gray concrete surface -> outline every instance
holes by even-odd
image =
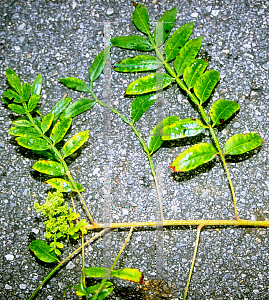
[[[218,135],[222,146],[229,137],[237,133],[258,132],[264,140],[262,147],[247,159],[228,163],[235,189],[240,217],[253,220],[268,219],[269,209],[268,194],[269,185],[268,146],[269,114],[268,75],[268,4],[264,1],[237,0],[203,1],[154,1],[140,2],[147,6],[150,14],[150,21],[157,21],[166,10],[177,5],[178,13],[174,29],[190,21],[194,21],[194,30],[191,38],[203,36],[203,44],[199,56],[209,60],[209,69],[217,69],[221,74],[221,79],[210,102],[221,98],[238,101],[241,107],[240,111]],[[8,86],[4,75],[7,68],[14,69],[23,82],[32,82],[37,75],[42,73],[44,81],[40,109],[44,114],[67,93],[74,101],[79,98],[81,93],[68,90],[58,82],[58,78],[73,76],[88,81],[88,69],[96,54],[102,50],[104,22],[111,22],[111,36],[137,34],[131,18],[133,7],[126,1],[85,0],[63,1],[14,1],[0,0],[0,96]],[[93,109],[75,118],[70,135],[83,130],[90,130],[89,143],[70,161],[70,168],[73,175],[86,189],[84,196],[94,217],[101,223],[103,219],[104,179],[109,161],[111,187],[111,218],[114,222],[155,220],[156,201],[154,183],[144,154],[132,131],[116,116],[112,115],[111,126],[112,134],[108,137],[102,134],[106,121],[103,117],[103,109],[97,104]],[[15,115],[1,103],[0,108],[0,278],[0,299],[27,299],[51,268],[50,264],[40,264],[30,252],[28,246],[33,239],[44,237],[42,218],[33,208],[33,201],[44,201],[48,187],[41,184],[46,179],[31,168],[37,157],[18,147],[13,138],[7,134]],[[269,300],[268,229],[220,227],[203,229],[188,299],[224,299]],[[113,279],[116,289],[109,299],[182,299],[191,261],[196,234],[194,228],[164,228],[164,256],[163,283],[156,284],[155,242],[156,234],[154,230],[138,230],[134,232],[131,240],[117,266],[139,268],[145,274],[145,282],[142,286]],[[153,157],[154,163],[162,166],[163,176],[164,215],[166,219],[233,218],[233,204],[225,175],[219,160],[210,168],[202,170],[196,176],[182,177],[172,175],[169,166],[175,157],[193,142],[165,144]],[[36,299],[63,299],[62,290],[65,286],[78,283],[80,274],[80,257],[76,256],[73,261],[62,268],[39,293]],[[190,106],[187,99],[174,84],[164,95],[164,108],[166,116],[177,115],[181,118],[198,117],[198,113]],[[111,92],[111,104],[128,117],[131,99],[123,96],[124,90],[139,74],[119,74],[112,71]],[[99,239],[86,250],[86,266],[103,266],[103,240]],[[145,139],[154,125],[155,111],[154,105],[136,124]],[[114,230],[110,238],[112,258],[119,250],[128,232]],[[111,48],[112,63],[139,52]],[[100,100],[104,84],[101,77],[93,86]],[[66,299],[77,299],[73,292],[68,291]],[[74,249],[67,245],[65,255]],[[205,135],[204,141],[211,139]]]

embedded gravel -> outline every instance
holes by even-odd
[[[198,57],[209,60],[209,69],[220,71],[221,79],[206,107],[207,113],[213,101],[220,99],[236,100],[240,105],[240,111],[218,135],[222,148],[227,139],[236,133],[257,132],[264,140],[262,147],[242,159],[228,161],[228,166],[235,189],[240,218],[254,220],[266,220],[269,215],[269,168],[268,133],[269,127],[268,62],[268,3],[262,0],[164,1],[141,1],[148,9],[151,22],[157,21],[166,10],[177,7],[177,19],[173,30],[193,20],[194,28],[191,38],[203,37],[203,44]],[[17,73],[23,82],[32,82],[37,75],[43,73],[43,84],[40,111],[46,115],[58,100],[67,95],[76,99],[90,95],[68,90],[57,79],[72,76],[88,82],[88,70],[94,58],[103,48],[104,24],[109,25],[111,37],[139,34],[131,20],[133,6],[126,1],[85,0],[55,1],[38,0],[16,1],[0,0],[0,96],[8,87],[4,71],[10,67]],[[75,179],[85,187],[84,198],[96,220],[103,222],[105,178],[110,181],[110,203],[106,203],[111,209],[110,220],[114,222],[141,221],[154,221],[156,210],[156,192],[146,157],[132,130],[116,115],[111,115],[111,121],[105,118],[107,114],[102,107],[95,105],[92,109],[75,118],[67,138],[83,130],[90,130],[90,137],[87,145],[71,157],[70,169]],[[20,148],[8,133],[15,116],[2,102],[0,111],[0,299],[27,299],[51,269],[51,265],[40,263],[30,252],[28,246],[33,239],[43,239],[44,229],[42,216],[33,209],[33,201],[43,202],[50,187],[42,183],[48,178],[33,171],[32,166],[38,157]],[[269,299],[269,242],[268,229],[252,228],[217,227],[203,229],[187,300],[206,299],[223,299],[264,300]],[[156,282],[155,230],[135,230],[117,266],[137,268],[144,272],[145,280],[142,286],[114,279],[115,290],[107,299],[182,299],[192,258],[196,234],[195,227],[163,228],[163,283]],[[158,164],[162,174],[163,209],[165,219],[232,219],[234,214],[231,195],[226,177],[220,161],[187,176],[173,174],[169,166],[176,156],[200,138],[167,143],[153,155],[154,164]],[[77,256],[61,269],[39,292],[36,299],[63,299],[62,289],[69,285],[77,285],[80,279],[81,257]],[[164,94],[163,108],[166,117],[176,115],[180,118],[198,118],[199,114],[190,104],[187,98],[174,83]],[[120,74],[111,70],[111,104],[127,117],[132,99],[123,96],[125,88],[141,74]],[[102,266],[104,244],[101,238],[86,249],[86,266]],[[155,124],[155,108],[154,104],[135,125],[145,139]],[[110,233],[111,259],[117,254],[127,234],[123,229]],[[111,63],[141,53],[112,47],[111,52]],[[106,84],[102,76],[94,84],[94,90],[101,101]],[[73,291],[67,290],[65,299],[77,299]],[[67,245],[63,257],[72,251],[73,246]],[[210,138],[206,133],[202,140],[210,142]],[[78,212],[84,215],[83,208],[78,204]]]

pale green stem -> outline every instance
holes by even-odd
[[[196,241],[195,248],[193,256],[192,264],[190,270],[188,280],[185,291],[184,295],[183,300],[186,300],[187,295],[189,286],[191,279],[194,266],[197,253],[199,243],[200,233],[203,226],[202,224],[198,226],[197,231],[197,236]]]
[[[161,217],[161,221],[163,221],[164,220],[163,215],[162,203],[162,199],[161,195],[157,178],[151,156],[152,153],[150,153],[147,146],[145,142],[142,138],[139,132],[135,127],[132,122],[122,115],[120,112],[106,104],[101,101],[99,101],[93,91],[91,91],[91,93],[96,102],[102,106],[109,108],[111,111],[120,116],[123,120],[125,122],[130,126],[135,134],[138,138],[143,148],[147,155],[151,171],[152,175],[153,175],[157,192],[157,195],[158,201]]]
[[[57,270],[67,261],[74,255],[84,247],[82,246],[85,246],[103,234],[110,229],[104,229],[93,237],[88,241],[73,252],[65,259],[58,264],[45,278],[42,282],[34,292],[29,299],[30,300],[32,300],[38,292]]]
[[[86,286],[85,277],[85,255],[84,240],[84,234],[82,231],[81,243],[82,241],[82,268],[83,280],[83,284],[84,288]]]

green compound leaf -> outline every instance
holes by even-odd
[[[156,73],[153,73],[149,75],[138,79],[130,84],[127,88],[125,93],[129,95],[137,95],[152,92],[157,90],[157,86],[158,86],[158,90],[160,90],[159,86],[161,82],[157,82],[156,77]],[[174,81],[175,79],[166,74],[160,73],[158,73],[157,78],[162,78],[162,88],[166,87]]]
[[[200,104],[204,103],[210,96],[214,88],[220,79],[220,73],[214,70],[212,70],[207,72],[206,72],[202,75],[199,77],[194,86],[194,91],[196,95],[200,100]]]
[[[21,96],[19,95],[14,91],[10,89],[7,90],[3,92],[3,96],[8,98],[10,100],[14,99],[14,102],[17,103],[21,103],[22,101],[23,100],[19,97]]]
[[[20,119],[13,121],[13,124],[18,126],[31,127],[33,126],[32,123],[31,123],[27,120],[23,119]]]
[[[162,134],[162,130],[165,126],[173,123],[178,121],[179,120],[177,116],[171,116],[167,118],[166,118],[155,126],[151,132],[149,137],[147,141],[148,149],[150,153],[151,154],[160,148],[163,142],[163,141],[161,138]]]
[[[110,47],[107,47],[101,52],[97,55],[92,64],[89,71],[89,78],[91,82],[95,81],[101,74],[103,70],[109,56]]]
[[[18,126],[10,128],[9,133],[10,134],[16,136],[30,137],[39,137],[42,135],[33,127]]]
[[[62,150],[63,158],[70,156],[73,153],[83,145],[87,140],[89,136],[89,131],[87,130],[88,131],[81,132],[77,134],[67,141],[65,145],[63,146]]]
[[[9,67],[6,71],[6,73],[7,79],[10,85],[16,92],[21,93],[21,89],[22,89],[20,80],[19,78],[14,71],[10,68]]]
[[[260,146],[263,142],[262,138],[256,133],[248,133],[244,135],[242,134],[237,134],[227,140],[227,141],[224,148],[225,150],[225,154],[235,155],[239,155],[245,153],[254,149]]]
[[[65,172],[63,167],[60,163],[52,161],[44,160],[46,161],[38,161],[33,165],[33,169],[41,173],[44,173],[49,175],[60,176],[64,175]]]
[[[54,117],[53,122],[55,122],[63,111],[67,108],[72,99],[71,97],[67,97],[69,98],[62,99],[57,102],[52,109],[50,113],[50,114],[54,114]]]
[[[181,47],[183,47],[187,41],[192,32],[193,28],[193,22],[186,24],[177,29],[168,40],[164,48],[164,50],[167,63],[168,62],[174,59],[179,52]]]
[[[111,276],[120,278],[126,280],[141,284],[143,282],[143,278],[144,276],[142,272],[136,269],[132,268],[122,268],[124,269],[116,270],[112,270],[111,272]]]
[[[43,119],[41,123],[41,129],[43,132],[44,133],[48,131],[53,121],[54,117],[54,115],[49,113],[49,114],[46,115]]]
[[[50,146],[46,141],[40,138],[24,137],[19,137],[15,139],[18,143],[19,145],[24,147],[28,149],[35,150],[44,151],[42,150],[46,150],[51,147]]]
[[[139,72],[144,71],[155,70],[163,66],[162,62],[155,57],[147,55],[139,55],[133,58],[128,58],[121,61],[115,65],[113,67],[114,70],[118,72]]]
[[[67,132],[71,125],[72,121],[72,119],[70,118],[66,118],[61,121],[58,122],[53,128],[50,134],[50,138],[54,145],[61,141]]]
[[[50,247],[47,243],[42,240],[36,239],[38,240],[34,240],[29,246],[30,250],[33,251],[37,258],[44,262],[48,263],[52,263],[58,261],[57,257],[54,251],[51,251],[50,253]]]
[[[134,122],[138,121],[141,117],[148,109],[157,99],[157,95],[156,93],[143,95],[137,97],[132,103],[130,107],[130,115],[133,121]]]
[[[194,60],[200,49],[202,42],[202,37],[196,39],[188,41],[181,49],[178,56],[176,58],[174,62],[174,67],[177,74],[177,76],[179,76],[183,75],[185,68]]]
[[[194,119],[182,119],[181,121],[175,122],[164,127],[163,132],[162,130],[162,135],[161,139],[164,140],[172,140],[180,138],[195,136],[199,134],[204,131],[207,127],[202,124],[200,120]]]
[[[32,95],[36,94],[34,95],[40,95],[42,87],[42,74],[39,74],[35,79],[32,86],[31,93]]]
[[[18,105],[11,103],[13,104],[9,104],[8,107],[13,111],[16,113],[21,114],[26,114],[26,112],[24,108],[20,105]]]
[[[234,101],[224,100],[225,99],[221,99],[217,101],[211,106],[210,114],[211,118],[211,120],[214,122],[213,127],[216,125],[220,125],[221,124],[232,116],[234,113],[240,109],[240,107],[238,103]]]
[[[174,8],[165,12],[159,20],[157,24],[156,25],[154,33],[154,37],[157,48],[158,47],[163,44],[169,35],[176,19],[177,9],[175,6]]]
[[[65,118],[72,118],[90,109],[94,106],[96,102],[94,100],[88,99],[80,99],[73,103],[64,110],[60,117],[61,121],[62,120]]]
[[[113,45],[117,47],[133,50],[148,51],[152,51],[154,48],[150,42],[146,39],[142,37],[137,35],[132,35],[134,36],[115,37],[110,40],[112,44]]]
[[[149,33],[150,26],[148,12],[146,7],[141,4],[137,4],[133,13],[132,18],[135,25],[138,29],[139,30],[144,33],[147,34]]]
[[[33,94],[35,95],[32,95],[28,103],[28,110],[30,113],[33,109],[34,110],[38,103],[40,99],[40,95]]]
[[[84,92],[90,92],[90,90],[86,83],[85,83],[81,80],[77,78],[73,77],[68,77],[66,78],[62,78],[58,80],[65,85],[67,87],[73,89],[77,91]]]
[[[31,93],[31,85],[28,83],[24,83],[22,89],[21,99],[24,101],[28,101],[29,98]]]
[[[61,178],[54,178],[46,181],[45,182],[52,186],[52,187],[56,189],[60,192],[71,192],[72,188],[72,187],[71,183]]]
[[[197,80],[203,73],[207,67],[208,66],[208,62],[202,59],[195,59],[190,65],[186,67],[183,74],[183,78],[187,85],[189,89],[194,87],[195,84]]]
[[[213,145],[206,143],[201,143],[191,147],[180,154],[174,161],[170,167],[172,168],[174,172],[183,172],[191,170],[197,167],[214,159],[218,153],[218,152]]]

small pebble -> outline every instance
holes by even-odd
[[[20,284],[19,287],[21,289],[26,289],[27,285],[25,284]]]
[[[219,10],[212,10],[212,14],[213,16],[217,16],[219,14]]]
[[[32,231],[33,232],[36,234],[40,233],[39,232],[39,229],[33,228]]]
[[[107,13],[109,15],[113,14],[114,12],[113,8],[108,8]]]
[[[7,260],[12,261],[14,259],[14,255],[9,254],[5,256]]]
[[[128,209],[124,208],[122,210],[122,214],[124,215],[128,215]]]
[[[69,270],[74,268],[75,266],[71,261],[67,264],[66,269],[70,269]]]
[[[198,13],[193,13],[192,12],[191,17],[197,18],[195,17],[198,17]]]
[[[233,125],[234,128],[240,128],[240,126],[241,126],[239,122],[235,122]]]
[[[25,23],[20,24],[17,28],[18,31],[19,29],[19,31],[24,29],[25,25]]]
[[[5,289],[10,290],[13,288],[9,285],[7,283],[5,286]]]

